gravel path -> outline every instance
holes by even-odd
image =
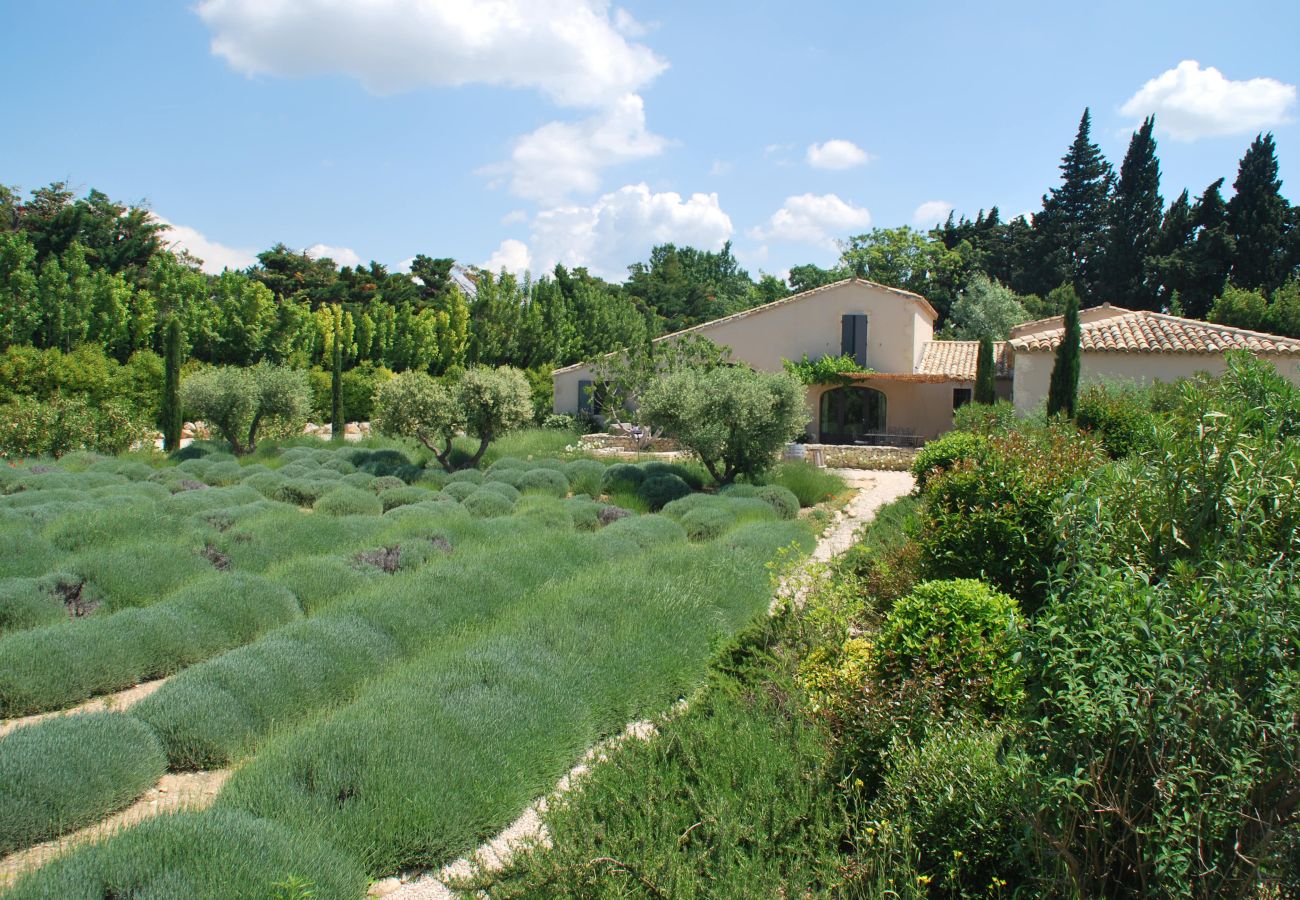
[[[469,855],[459,859],[435,873],[417,873],[384,879],[371,885],[369,897],[390,900],[453,900],[458,896],[445,882],[471,874],[476,864],[491,872],[505,868],[515,849],[535,843],[547,844],[548,836],[542,821],[548,798],[544,797],[528,807],[520,817],[501,833]],[[825,562],[852,546],[857,530],[872,518],[881,506],[909,493],[914,488],[914,478],[906,472],[834,469],[857,492],[844,508],[835,515],[810,557],[810,562]],[[561,779],[551,797],[567,792],[575,780],[601,759],[608,749],[627,739],[649,740],[656,732],[654,723],[643,721],[629,724],[622,734],[588,751],[583,760]],[[684,709],[684,700],[675,710]]]
[[[18,728],[58,716],[91,712],[110,711],[121,711],[144,699],[160,687],[167,679],[159,679],[142,683],[116,693],[103,695],[67,709],[13,718],[0,722],[0,738]]]

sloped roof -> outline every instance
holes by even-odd
[[[1148,311],[1133,311],[1104,305],[1091,321],[1081,321],[1081,347],[1084,352],[1101,352],[1217,355],[1232,349],[1274,355],[1300,355],[1300,340]],[[1050,352],[1060,345],[1064,331],[1062,316],[1014,328],[1009,344],[1016,352]]]
[[[974,381],[976,375],[979,341],[958,341],[937,340],[926,342],[916,374],[942,376],[954,380]],[[1006,342],[994,342],[995,377],[1007,377],[1011,375]]]
[[[912,302],[933,322],[938,318],[938,313],[922,295],[858,278],[848,278],[792,295],[755,307],[654,338],[654,342],[662,342],[689,334],[705,332],[718,326],[738,320],[758,315],[778,307],[789,305],[849,284],[859,284],[895,294]],[[552,370],[553,375],[575,370],[588,365],[588,361]]]

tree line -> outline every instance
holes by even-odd
[[[1039,212],[1005,221],[996,205],[972,219],[952,216],[935,229],[880,228],[844,239],[836,266],[795,265],[784,280],[762,272],[756,280],[738,263],[728,243],[717,252],[664,243],[630,266],[622,284],[562,266],[536,277],[458,268],[452,259],[418,255],[404,273],[373,262],[351,268],[277,243],[246,269],[207,276],[194,256],[169,249],[166,226],[141,205],[122,204],[93,189],[80,199],[61,181],[23,194],[0,185],[0,345],[69,351],[88,345],[123,363],[140,352],[162,353],[166,321],[178,319],[187,357],[210,364],[251,365],[262,361],[330,370],[336,339],[344,366],[444,374],[472,365],[511,365],[534,372],[538,382],[549,368],[566,365],[854,275],[925,295],[940,314],[941,335],[1001,338],[1018,321],[1062,313],[1072,294],[1084,308],[1106,301],[1129,308],[1163,311],[1300,336],[1300,211],[1282,195],[1273,135],[1257,136],[1240,161],[1230,197],[1218,178],[1193,199],[1185,189],[1167,206],[1162,196],[1153,118],[1136,130],[1117,173],[1093,141],[1087,109],[1061,165],[1061,182],[1044,194]]]

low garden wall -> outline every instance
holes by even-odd
[[[901,471],[909,470],[917,452],[916,448],[906,447],[806,444],[805,447],[810,459],[814,450],[820,450],[826,467]]]

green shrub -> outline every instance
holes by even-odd
[[[688,511],[678,520],[691,541],[708,541],[720,536],[737,522],[736,516],[727,509],[717,506],[695,508]]]
[[[201,545],[181,546],[171,543],[147,539],[143,541],[115,544],[98,549],[91,549],[68,558],[64,564],[70,574],[92,585],[109,610],[113,611],[155,604],[183,585],[211,572],[211,564],[198,553]]]
[[[252,473],[234,461],[217,462],[208,468],[202,479],[207,484],[218,487],[232,485],[240,482],[246,477]]]
[[[535,468],[527,471],[520,477],[517,486],[520,491],[525,493],[532,492],[540,493],[558,498],[564,498],[569,493],[569,482],[562,472],[544,468]]]
[[[251,640],[267,630],[302,615],[294,594],[257,576],[233,573],[215,574],[190,584],[174,595],[147,608],[130,609],[108,616],[95,616],[34,629],[0,637],[0,716],[7,717],[58,709],[150,679],[168,675],[184,667]]]
[[[0,456],[14,458],[41,456],[58,457],[75,450],[91,450],[113,454],[124,452],[133,445],[145,439],[150,429],[147,419],[121,400],[109,399],[92,404],[82,397],[54,397],[48,400],[20,397],[0,406]]]
[[[343,476],[339,483],[349,486],[378,493],[380,489],[377,485],[378,480],[375,476],[365,472],[354,472]]]
[[[671,501],[663,506],[660,513],[677,521],[688,512],[698,508],[715,506],[720,498],[716,495],[704,493],[693,493]]]
[[[953,411],[954,430],[988,436],[1004,433],[1015,428],[1018,422],[1014,404],[1005,400],[999,400],[992,404],[968,403]]]
[[[652,461],[641,464],[641,468],[645,474],[646,478],[650,478],[665,475],[674,475],[682,479],[695,491],[703,490],[704,479],[699,472],[680,464]]]
[[[1106,458],[1093,442],[1070,425],[1017,431],[989,439],[988,450],[977,460],[962,462],[944,475],[927,483],[925,506],[917,536],[922,558],[922,574],[928,578],[982,578],[997,588],[1018,598],[1027,613],[1032,614],[1046,597],[1047,581],[1057,561],[1059,540],[1055,512],[1059,501]]]
[[[310,409],[310,390],[306,374],[288,367],[260,364],[252,367],[214,367],[198,371],[184,380],[181,386],[181,402],[188,415],[201,419],[213,427],[237,454],[255,451],[260,431],[278,426],[283,430],[300,431]]]
[[[575,496],[564,501],[564,506],[572,519],[574,527],[581,530],[594,531],[600,527],[599,512],[602,505],[587,497]]]
[[[464,469],[448,474],[445,478],[445,484],[464,483],[476,485],[481,485],[485,479],[484,473],[476,469]]]
[[[478,486],[470,482],[457,482],[446,485],[441,491],[441,494],[452,498],[461,503],[470,496],[478,492]]]
[[[951,431],[926,443],[916,454],[911,467],[911,472],[915,479],[918,493],[923,492],[929,480],[954,468],[960,461],[977,461],[987,449],[989,441],[980,435],[962,431]]]
[[[919,526],[922,501],[914,496],[904,496],[880,507],[871,520],[856,536],[855,543],[834,561],[836,571],[859,582],[873,614],[883,615],[896,599],[910,592],[920,578],[920,549],[914,538]]]
[[[624,491],[635,491],[646,478],[644,470],[637,466],[625,463],[615,463],[607,468],[602,478],[601,491],[607,494],[611,494]]]
[[[420,502],[427,500],[434,496],[436,492],[424,488],[411,486],[389,488],[379,491],[378,496],[382,504],[383,511],[387,512],[397,507]]]
[[[1037,873],[1023,844],[1024,824],[1030,813],[1027,791],[1028,760],[1019,749],[1005,747],[1013,738],[1006,730],[955,722],[933,731],[920,743],[897,742],[887,755],[888,766],[880,794],[866,815],[873,832],[888,830],[909,832],[911,848],[918,858],[912,863],[927,882],[932,896],[985,897],[997,893],[997,884],[1031,884]],[[876,853],[896,845],[876,834],[865,845]],[[894,860],[892,868],[907,869],[910,859]]]
[[[349,487],[339,487],[321,497],[313,506],[314,511],[328,515],[341,516],[359,515],[370,516],[378,516],[384,512],[384,505],[380,498],[374,494]]]
[[[0,853],[7,854],[95,822],[130,803],[160,779],[166,768],[166,758],[157,737],[143,723],[126,716],[110,713],[91,713],[55,718],[18,729],[0,741]]]
[[[594,497],[601,492],[606,468],[605,464],[593,459],[578,459],[564,463],[563,472],[568,479],[571,490],[575,493],[584,493]]]
[[[909,595],[899,599],[884,621],[877,640],[875,658],[878,671],[885,680],[897,683],[914,676],[933,676],[949,684],[954,698],[986,714],[1015,712],[1024,696],[1024,673],[1019,664],[1021,633],[1017,601],[975,579],[920,582]]]
[[[490,518],[509,515],[516,505],[510,500],[498,492],[486,490],[477,490],[463,500],[462,506],[473,515],[480,518]]]
[[[751,499],[756,497],[758,488],[756,485],[745,483],[734,483],[725,486],[719,490],[719,495],[741,499]]]
[[[800,506],[799,500],[791,490],[779,485],[768,485],[757,488],[756,497],[771,506],[779,518],[786,519],[792,519],[797,517]]]
[[[623,538],[629,540],[642,550],[686,540],[686,533],[678,523],[666,517],[657,515],[645,515],[624,518],[613,522],[604,529],[601,535],[611,538]]]
[[[486,483],[499,483],[506,484],[517,489],[520,481],[527,469],[521,468],[505,468],[503,469],[495,469],[488,474],[486,478]]]
[[[834,473],[805,462],[789,461],[777,464],[766,476],[768,483],[784,487],[792,492],[797,498],[801,507],[810,507],[826,501],[843,492],[847,488],[844,480]]]
[[[1151,412],[1147,392],[1134,385],[1121,386],[1093,383],[1081,389],[1075,408],[1075,421],[1079,428],[1094,434],[1111,458],[1123,458],[1150,447],[1153,443],[1155,422]]]
[[[13,577],[0,579],[0,635],[63,621],[76,613],[69,608],[64,596],[75,597],[79,602],[84,589],[77,587],[72,590],[59,590],[63,584],[78,585],[80,580],[74,581],[68,576],[54,576],[38,577]],[[80,607],[88,614],[98,603],[94,598],[93,587],[83,592],[87,595]]]
[[[649,477],[638,487],[637,494],[649,507],[653,511],[659,510],[668,503],[685,496],[691,493],[691,488],[685,481],[676,475],[669,474]]]
[[[520,490],[503,481],[491,481],[483,484],[479,489],[479,491],[493,492],[499,494],[513,503],[519,499],[521,495]]]
[[[57,897],[122,897],[138,891],[146,884],[156,896],[185,897],[194,900],[228,900],[233,897],[343,898],[364,896],[368,880],[359,860],[342,853],[326,841],[238,811],[216,810],[201,812],[182,812],[157,817],[126,830],[109,841],[85,845],[20,879],[8,895],[16,900]]]

